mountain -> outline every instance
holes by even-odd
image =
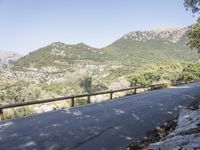
[[[173,28],[161,29],[157,29],[149,31],[143,31],[143,32],[141,31],[131,32],[121,38],[131,40],[134,41],[138,41],[145,42],[149,40],[164,40],[174,43],[178,42],[185,34],[188,30],[188,28],[186,27],[184,28]]]
[[[106,58],[99,49],[91,47],[83,43],[81,43],[74,45],[68,45],[60,42],[56,42],[32,52],[18,60],[15,64],[15,66],[20,67],[31,67],[35,68],[48,67],[54,66],[63,68],[64,67],[68,67],[72,65],[78,64],[82,65],[83,64],[94,64],[96,63],[105,61]]]
[[[18,60],[21,56],[19,54],[9,51],[0,51],[0,64],[9,64],[11,62]]]
[[[74,45],[68,45],[60,42],[56,42],[32,52],[18,60],[15,64],[15,68],[27,68],[31,67],[34,68],[49,67],[53,66],[61,68],[73,68],[79,66],[83,67],[87,65],[106,64],[110,63],[114,64],[123,65],[127,65],[135,67],[141,66],[145,64],[176,60],[182,62],[191,62],[199,59],[200,55],[195,51],[190,49],[187,45],[187,34],[189,27],[179,28],[159,29],[148,31],[139,31],[131,32],[125,35],[110,45],[105,47],[101,49],[94,48],[87,45],[81,43]]]
[[[140,65],[150,63],[154,63],[162,61],[176,60],[184,62],[193,61],[198,60],[200,55],[195,51],[192,51],[187,45],[187,35],[189,28],[190,27],[185,27],[187,28],[173,28],[161,30],[141,31],[139,31],[131,32],[125,35],[121,38],[110,45],[104,48],[103,49],[105,53],[112,56],[119,61],[124,62],[127,64],[127,62],[137,66]]]

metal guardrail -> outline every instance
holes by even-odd
[[[87,97],[87,102],[88,104],[92,102],[90,100],[91,96],[93,96],[106,94],[110,94],[110,99],[113,99],[113,95],[114,93],[127,91],[134,90],[134,93],[132,94],[137,94],[137,89],[150,88],[151,88],[151,90],[160,88],[164,88],[167,87],[167,84],[165,83],[161,84],[157,84],[145,86],[138,86],[122,89],[118,90],[99,92],[95,93],[83,94],[71,96],[61,97],[48,99],[33,101],[23,102],[19,103],[11,104],[0,106],[0,120],[4,120],[4,117],[3,110],[6,109],[19,107],[33,105],[46,103],[58,101],[69,100],[71,101],[71,107],[74,107],[75,105],[75,99],[78,98]],[[179,82],[172,85],[179,85],[183,84],[188,83],[188,82]],[[198,81],[193,81],[193,82],[197,82]],[[193,83],[191,82],[189,82],[189,83]]]

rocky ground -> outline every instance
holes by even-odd
[[[136,141],[135,141],[129,145],[126,149],[129,150],[147,150],[145,149],[152,150],[200,150],[200,106],[199,101],[194,101],[194,102],[190,104],[187,108],[183,108],[180,112],[180,113],[179,117],[173,119],[165,122],[165,123],[151,131],[149,131],[145,137]]]

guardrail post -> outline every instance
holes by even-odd
[[[74,107],[75,102],[74,97],[71,99],[71,107]]]
[[[110,99],[113,99],[113,92],[110,92]]]
[[[87,102],[88,104],[91,103],[90,99],[90,95],[88,95],[87,98]]]
[[[134,89],[134,94],[137,94],[137,88]]]
[[[0,111],[0,120],[4,120],[3,110],[1,108]]]

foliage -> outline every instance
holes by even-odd
[[[30,84],[30,83],[22,81],[17,81],[16,83],[4,85],[0,90],[0,102],[4,102],[11,103],[21,102],[29,100],[37,100],[41,95],[41,89],[38,87],[31,85]]]
[[[182,76],[181,75],[182,79],[182,80],[186,81],[195,80],[199,80],[200,78],[200,61],[190,64],[183,69]]]
[[[26,88],[28,85],[29,84],[23,81],[19,81],[14,84],[7,84],[2,87],[1,86],[0,93],[0,102],[5,102],[12,103],[17,102],[24,101],[24,99],[22,95],[23,95],[25,90],[26,90]]]
[[[195,48],[198,49],[199,53],[200,51],[200,17],[197,22],[193,27],[189,33],[188,36],[188,40],[189,38],[188,44],[189,44],[191,48]]]
[[[148,66],[149,69],[146,68],[146,69],[139,73],[137,72],[128,76],[128,79],[131,84],[131,86],[135,86],[139,85],[143,86],[144,85],[148,85],[157,82],[164,81],[168,81],[174,83],[178,82],[179,81],[191,81],[200,80],[200,61],[186,65],[184,64],[180,64],[176,62],[171,63],[170,65],[168,64],[160,64]]]
[[[186,8],[187,9],[191,9],[192,13],[196,13],[200,11],[200,0],[185,0],[184,4]]]
[[[156,81],[159,81],[161,77],[155,72],[146,72],[146,73],[134,75],[133,76],[129,76],[128,80],[130,81],[131,85],[131,86],[135,86],[139,85],[140,86],[149,85]]]
[[[200,17],[197,21],[197,22],[189,32],[188,35],[188,41],[189,39],[188,43],[192,49],[194,48],[198,49],[199,53],[200,51]],[[198,13],[200,12],[200,0],[185,0],[184,5],[185,3],[185,7],[188,9],[186,10],[190,9],[191,9],[191,10],[193,14]]]
[[[129,82],[125,79],[121,79],[118,81],[116,81],[112,83],[109,87],[110,90],[116,90],[128,88],[130,86],[130,82]]]
[[[127,77],[132,86],[141,86],[148,85],[159,82],[167,81],[174,82],[178,79],[179,79],[180,75],[182,72],[184,66],[185,65],[175,61],[174,62],[151,64],[146,65],[143,67],[139,69],[134,71],[134,72],[129,74]]]
[[[86,77],[82,77],[84,78],[80,80],[80,86],[83,88],[85,92],[90,93],[92,92],[92,77],[88,76],[84,76]]]

